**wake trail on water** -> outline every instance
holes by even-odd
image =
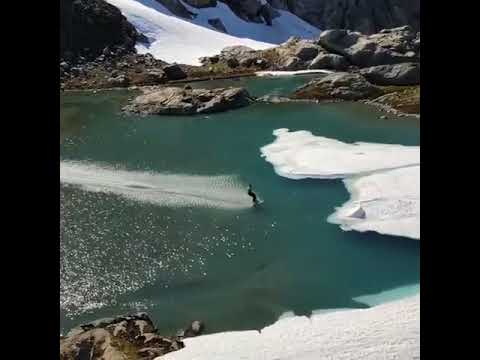
[[[234,175],[210,176],[204,176],[177,174],[165,174],[152,172],[132,171],[117,169],[110,166],[87,162],[71,161],[60,161],[60,183],[78,186],[86,191],[110,193],[140,202],[172,207],[202,207],[232,209],[241,209],[251,207],[251,202],[246,193],[246,186]]]

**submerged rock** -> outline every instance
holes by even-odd
[[[187,115],[219,112],[237,108],[249,105],[253,99],[244,88],[221,88],[208,90],[206,89],[184,89],[176,87],[166,87],[137,97],[128,105],[124,107],[124,111],[128,112],[144,114],[171,115]]]

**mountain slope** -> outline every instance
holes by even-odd
[[[381,29],[409,25],[415,30],[420,30],[420,0],[270,0],[268,1],[273,7],[291,11],[294,14],[316,26],[323,29],[337,29],[342,28],[359,31],[366,34],[370,34],[380,31]]]
[[[147,36],[149,44],[137,44],[137,52],[142,53],[149,52],[157,58],[169,62],[174,62],[192,65],[199,65],[199,58],[205,56],[211,56],[219,53],[225,46],[242,45],[257,49],[264,49],[286,41],[291,36],[300,36],[304,38],[316,38],[319,34],[320,30],[314,27],[287,11],[279,11],[280,16],[274,19],[271,26],[261,23],[251,23],[237,17],[226,4],[218,2],[216,7],[200,8],[195,8],[183,3],[188,10],[197,15],[191,20],[177,17],[165,7],[155,0],[108,0],[109,3],[119,8],[129,21],[140,32]],[[217,31],[207,20],[216,18],[221,19],[228,34]]]
[[[68,0],[60,0],[60,54],[62,58],[68,50],[73,56],[83,53],[82,55],[95,56],[101,53],[106,46],[116,46],[122,48],[127,52],[133,52],[135,43],[137,38],[137,33],[135,29],[125,18],[118,9],[102,0],[84,0],[80,1]],[[89,49],[88,54],[84,49]]]

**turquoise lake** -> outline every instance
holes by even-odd
[[[62,166],[77,164],[83,172],[80,181],[89,182],[98,188],[94,191],[72,184],[60,186],[61,332],[87,321],[135,311],[147,311],[163,334],[173,333],[195,319],[204,320],[208,332],[261,328],[274,322],[286,311],[307,315],[318,309],[368,307],[354,298],[419,283],[420,242],[411,239],[368,233],[345,232],[325,219],[350,198],[341,180],[291,180],[278,176],[271,165],[260,156],[260,148],[274,141],[273,129],[310,130],[313,134],[348,142],[361,141],[409,145],[420,145],[420,120],[408,118],[379,119],[382,113],[361,103],[301,104],[256,104],[237,110],[206,116],[181,117],[153,116],[143,117],[122,115],[120,110],[135,93],[130,91],[107,91],[95,93],[68,93],[60,97],[61,119],[60,150]],[[191,192],[190,186],[203,186],[204,195],[224,205],[206,207],[195,203],[172,206],[167,203],[148,201],[148,189],[136,188],[131,181],[142,176],[150,176],[160,184],[162,177],[156,175],[178,175],[172,186],[175,190],[166,195],[172,202]],[[194,86],[246,86],[252,95],[286,94],[313,76],[272,79],[253,78],[192,84]],[[251,208],[246,192],[249,182],[265,202],[259,209]],[[133,195],[129,197],[97,189],[110,181]]]

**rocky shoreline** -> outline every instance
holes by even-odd
[[[159,356],[178,350],[184,347],[183,339],[200,335],[204,329],[204,324],[199,321],[193,321],[185,330],[181,330],[175,336],[164,336],[159,334],[148,314],[144,313],[101,319],[81,325],[69,331],[68,335],[60,337],[60,360],[77,360],[92,359],[115,360],[129,359],[134,360],[152,360]]]
[[[347,30],[327,30],[322,32],[317,40],[306,40],[293,37],[279,46],[265,50],[254,50],[244,46],[233,46],[223,49],[219,55],[201,58],[202,66],[196,66],[177,64],[169,64],[148,54],[116,52],[108,47],[91,61],[81,56],[72,61],[62,58],[60,65],[61,90],[94,90],[118,88],[140,89],[144,92],[151,87],[173,87],[190,82],[253,76],[260,71],[296,71],[320,69],[334,71],[329,75],[322,75],[295,91],[290,97],[296,100],[339,101],[362,101],[386,112],[402,116],[407,115],[419,116],[420,106],[420,34],[407,26],[383,30],[376,34],[367,35]]]

